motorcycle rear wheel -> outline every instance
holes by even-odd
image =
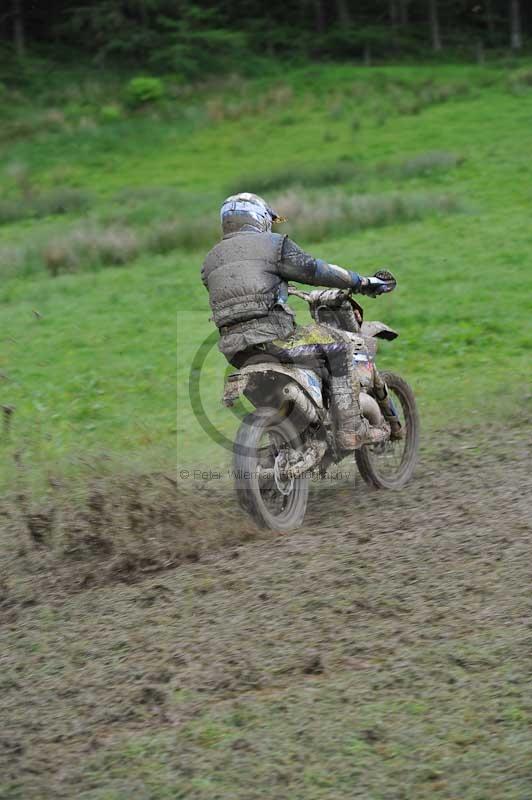
[[[259,527],[280,531],[287,531],[299,527],[302,523],[306,512],[309,489],[309,478],[304,476],[283,482],[272,478],[261,478],[261,469],[266,468],[271,470],[280,451],[284,448],[302,451],[302,442],[294,425],[289,419],[282,417],[276,409],[264,407],[255,410],[244,418],[238,431],[234,446],[233,459],[236,493],[240,505],[253,519]]]
[[[355,451],[355,459],[360,473],[365,482],[374,488],[395,490],[403,487],[411,478],[417,463],[420,429],[420,424],[415,397],[411,388],[399,375],[391,372],[382,372],[381,376],[385,381],[392,399],[401,419],[405,438],[395,442],[389,441],[379,445],[367,445]]]

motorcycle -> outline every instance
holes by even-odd
[[[308,502],[310,478],[317,473],[325,477],[329,465],[338,463],[349,454],[337,447],[333,415],[326,382],[319,370],[293,364],[265,360],[261,363],[250,363],[227,377],[222,403],[231,407],[243,394],[256,408],[242,419],[233,448],[233,461],[236,495],[241,506],[260,527],[286,531],[299,527],[303,522]],[[351,290],[328,289],[305,292],[289,285],[288,294],[305,300],[309,305],[312,319],[351,347],[355,377],[360,385],[359,399],[361,411],[371,424],[386,427],[375,394],[373,366],[379,339],[394,340],[399,334],[381,322],[365,322],[363,308],[353,299]],[[414,395],[406,381],[394,372],[381,372],[402,427],[403,438],[393,441],[389,436],[381,443],[361,446],[354,454],[359,473],[367,484],[376,489],[401,489],[411,477],[416,466],[419,440],[419,418]]]

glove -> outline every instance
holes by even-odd
[[[359,288],[359,293],[371,297],[375,297],[381,294],[390,292],[394,290],[397,284],[393,274],[386,270],[380,270],[371,277],[362,278],[362,282]]]

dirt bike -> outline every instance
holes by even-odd
[[[241,506],[259,526],[280,531],[290,530],[302,524],[307,507],[310,478],[317,469],[323,477],[331,464],[340,462],[348,454],[337,447],[332,411],[325,381],[319,371],[291,364],[265,361],[249,364],[227,377],[223,399],[225,405],[232,406],[243,394],[256,408],[242,420],[233,448],[233,460],[236,494]],[[399,334],[381,322],[364,322],[362,308],[353,298],[350,290],[329,289],[306,292],[290,286],[287,293],[308,301],[312,318],[351,346],[356,378],[361,383],[359,400],[362,413],[372,425],[381,426],[384,422],[375,395],[373,383],[377,339],[394,340]],[[365,445],[355,451],[354,455],[361,477],[372,487],[382,489],[400,489],[411,478],[417,461],[419,434],[419,420],[414,394],[406,382],[394,372],[382,372],[397,415],[401,421],[403,438],[394,442],[389,437],[379,444]]]

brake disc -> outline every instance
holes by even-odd
[[[273,471],[275,484],[279,492],[284,495],[288,495],[292,492],[294,483],[294,478],[282,478],[283,471],[286,476],[286,469],[287,465],[286,460],[286,456],[282,451],[276,455]]]

